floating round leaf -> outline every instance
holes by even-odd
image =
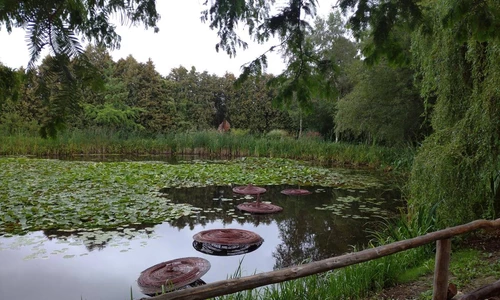
[[[164,291],[170,291],[181,288],[194,283],[202,277],[210,268],[210,262],[204,259],[196,257],[186,257],[163,262],[155,265],[142,271],[138,279],[138,283],[143,293],[147,295],[153,295],[162,292],[162,286]]]
[[[233,188],[233,192],[240,194],[249,195],[258,195],[266,192],[266,189],[264,188],[255,186],[251,184],[250,184],[246,186],[241,186],[235,187]]]
[[[257,214],[267,214],[280,212],[284,209],[283,208],[269,203],[257,202],[244,202],[246,203],[239,204],[237,207],[239,210]]]
[[[192,246],[199,251],[208,254],[222,256],[228,256],[248,253],[255,250],[261,246],[263,242],[262,237],[255,233],[250,231],[239,229],[215,229],[211,230],[201,231],[193,236],[194,241]]]
[[[263,240],[259,235],[253,232],[247,230],[237,229],[214,229],[202,231],[194,235],[193,239],[199,242],[212,243],[224,244],[229,245],[240,245],[252,243],[262,242]]]
[[[286,195],[295,196],[304,195],[308,195],[312,193],[312,192],[309,191],[304,189],[284,189],[286,190],[282,190],[281,193]]]

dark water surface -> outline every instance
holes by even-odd
[[[35,299],[39,300],[76,299],[93,299],[119,300],[130,299],[130,287],[135,300],[143,296],[136,281],[141,271],[160,262],[185,257],[195,256],[207,259],[211,264],[211,269],[201,278],[208,283],[225,279],[236,271],[241,262],[243,276],[298,264],[310,260],[318,260],[352,251],[351,245],[364,245],[368,240],[367,229],[373,228],[373,221],[396,212],[402,205],[398,191],[389,188],[382,183],[378,186],[365,190],[313,187],[300,187],[310,190],[313,194],[304,196],[285,196],[279,191],[297,186],[263,186],[268,190],[260,199],[285,208],[281,213],[269,215],[251,215],[240,212],[236,207],[240,203],[253,200],[242,195],[234,194],[229,186],[220,187],[168,189],[164,195],[176,203],[188,203],[203,209],[195,216],[187,216],[173,222],[156,225],[133,224],[112,230],[98,230],[90,232],[50,231],[40,231],[21,236],[0,237],[0,299]],[[227,256],[215,256],[202,253],[193,248],[193,235],[203,230],[222,228],[246,229],[259,234],[264,240],[263,244],[255,251],[243,255]],[[353,170],[353,176],[359,174]]]

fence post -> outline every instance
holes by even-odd
[[[447,239],[437,240],[436,245],[436,249],[435,268],[434,273],[433,296],[432,300],[446,300],[448,292],[448,274],[450,258],[451,248],[451,239]]]

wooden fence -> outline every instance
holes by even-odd
[[[447,300],[448,284],[448,271],[451,249],[451,238],[480,229],[493,228],[500,228],[500,218],[492,221],[484,220],[477,220],[466,224],[437,231],[413,238],[385,245],[305,264],[268,272],[261,273],[249,276],[219,281],[196,287],[175,291],[150,298],[142,298],[150,300],[166,300],[181,299],[186,300],[203,299],[230,294],[241,291],[295,279],[344,267],[379,258],[428,244],[437,241],[433,291],[433,300]],[[474,292],[467,295],[468,299],[485,299],[483,298],[475,298]]]

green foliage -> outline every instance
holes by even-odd
[[[320,142],[323,141],[323,138],[319,132],[313,131],[307,131],[299,138],[307,140]]]
[[[500,21],[498,17],[500,14],[500,10],[497,3],[493,0],[474,1],[472,0],[458,0],[450,3],[445,15],[442,19],[445,28],[453,28],[454,35],[458,42],[466,42],[470,38],[482,42],[498,38],[499,36],[498,29],[500,26]]]
[[[421,93],[426,99],[426,107],[431,113],[431,122],[434,133],[425,140],[414,161],[410,185],[410,209],[423,206],[430,207],[437,206],[437,222],[439,228],[467,222],[477,218],[492,218],[500,211],[498,170],[499,166],[499,111],[498,107],[500,71],[498,67],[499,55],[499,37],[500,3],[492,0],[475,1],[471,0],[449,1],[445,0],[431,1],[382,1],[374,3],[364,0],[342,0],[339,5],[344,9],[356,8],[350,22],[359,37],[366,33],[370,39],[368,59],[373,61],[385,54],[390,60],[401,52],[399,45],[394,43],[394,37],[405,31],[411,35],[411,59],[407,60],[416,71]],[[370,32],[362,31],[369,26]]]
[[[459,288],[461,287],[470,285],[474,279],[482,277],[486,274],[488,274],[494,278],[498,278],[500,275],[500,264],[497,260],[493,261],[488,258],[489,253],[485,253],[474,249],[465,249],[452,254],[450,262],[450,272],[454,278],[454,282]]]
[[[432,269],[427,258],[423,259],[417,255],[418,251],[412,249],[404,252],[392,255],[362,263],[327,272],[323,274],[317,274],[294,280],[282,282],[271,286],[266,286],[258,290],[251,290],[216,298],[221,300],[244,299],[315,299],[319,300],[328,299],[358,299],[365,298],[372,293],[400,282],[402,275],[408,278],[407,268],[417,265],[422,266],[422,273]]]
[[[122,107],[109,103],[107,103],[102,106],[97,107],[90,105],[84,106],[85,114],[98,125],[116,130],[120,129],[127,130],[140,130],[144,128],[135,122],[139,114],[142,110],[138,108],[132,108],[124,106]]]
[[[3,103],[8,99],[16,100],[18,98],[21,81],[21,77],[19,73],[12,69],[7,67],[0,63],[0,108],[2,108]]]
[[[29,134],[38,131],[39,126],[36,121],[32,121],[26,120],[24,116],[19,113],[15,110],[15,104],[10,102],[3,106],[3,110],[1,115],[0,113],[0,132],[6,135],[16,135]]]
[[[35,230],[56,228],[71,229],[79,228],[110,227],[137,222],[154,223],[187,215],[191,213],[193,207],[186,205],[178,205],[170,203],[165,199],[156,196],[149,186],[151,175],[146,175],[155,167],[140,164],[133,166],[123,164],[82,162],[63,162],[55,160],[9,159],[0,159],[2,184],[0,190],[0,199],[3,208],[0,217],[0,232],[20,233]],[[141,176],[134,168],[142,170]],[[32,197],[34,192],[38,197]]]
[[[421,264],[407,269],[401,274],[398,277],[398,283],[405,284],[411,284],[411,282],[413,282],[417,280],[421,277],[428,274],[432,274],[434,271],[435,262],[434,258],[430,258],[429,260],[425,261]]]
[[[320,57],[307,37],[312,28],[306,19],[315,17],[316,13],[317,0],[299,1],[294,0],[279,6],[272,2],[260,1],[248,1],[242,0],[236,1],[218,0],[210,3],[210,7],[202,13],[202,21],[210,21],[210,28],[217,29],[220,42],[216,44],[216,50],[223,49],[231,56],[236,55],[236,47],[248,48],[247,43],[240,38],[234,29],[239,22],[244,22],[248,27],[248,32],[251,38],[260,43],[264,43],[272,37],[278,38],[280,43],[270,47],[268,52],[278,50],[282,52],[287,60],[287,70],[268,82],[278,90],[275,99],[276,103],[288,105],[293,101],[297,101],[303,109],[308,108],[310,100],[315,96],[322,94],[327,94],[335,87],[327,83],[324,74],[332,69],[332,63]],[[267,66],[267,59],[266,52],[244,66],[241,76],[236,83],[240,84],[252,76],[260,76]]]
[[[265,135],[269,138],[274,138],[281,139],[289,137],[288,132],[284,131],[286,130],[279,129],[275,129],[270,131]]]
[[[499,210],[498,199],[499,142],[498,135],[500,128],[500,110],[496,104],[500,98],[498,87],[500,83],[500,72],[498,65],[500,55],[498,38],[481,43],[473,29],[469,30],[467,41],[458,40],[454,34],[463,26],[460,22],[468,22],[467,17],[459,22],[443,24],[442,20],[447,18],[450,7],[447,3],[440,3],[439,9],[429,11],[429,19],[435,21],[427,25],[432,27],[431,36],[422,29],[415,33],[414,50],[418,69],[422,78],[422,91],[430,103],[434,97],[435,101],[432,123],[435,133],[424,142],[416,158],[412,173],[410,206],[438,205],[438,217],[441,227],[464,223],[479,218],[493,218]],[[486,3],[495,13],[500,6],[486,1]]]
[[[352,134],[358,139],[363,136],[370,143],[383,143],[391,145],[417,139],[421,130],[421,121],[420,116],[423,112],[423,102],[413,84],[413,72],[406,68],[393,68],[384,63],[368,68],[360,62],[356,64],[353,64],[350,72],[355,80],[355,84],[353,90],[338,102],[335,117],[337,134]]]
[[[238,136],[245,136],[249,134],[250,133],[248,129],[231,128],[231,132],[230,130],[231,135]]]
[[[274,129],[287,129],[291,128],[292,121],[288,112],[279,109],[273,106],[273,100],[276,94],[276,90],[268,86],[269,81],[274,77],[267,75],[262,77],[251,77],[241,84],[239,88],[234,91],[232,98],[228,99],[227,104],[228,115],[230,116],[230,122],[232,127],[249,129],[253,133],[264,133]]]
[[[373,64],[379,61],[379,59],[384,57],[388,58],[390,62],[401,64],[408,64],[411,59],[404,42],[400,38],[399,31],[407,32],[413,30],[422,20],[422,15],[421,0],[392,1],[386,0],[375,2],[367,0],[340,0],[339,5],[345,14],[351,9],[355,9],[349,20],[350,25],[358,39],[367,38],[372,42],[365,45],[363,52],[368,63]]]
[[[126,1],[83,1],[79,0],[67,1],[23,1],[3,0],[0,7],[0,27],[5,26],[9,33],[15,27],[24,28],[27,32],[27,37],[30,56],[29,69],[34,70],[42,52],[46,47],[50,48],[52,56],[45,59],[39,69],[39,80],[37,84],[37,93],[44,103],[46,110],[41,123],[40,134],[44,137],[55,137],[57,133],[66,127],[67,118],[79,109],[81,101],[81,84],[95,87],[100,76],[96,74],[96,69],[86,58],[79,37],[96,44],[112,48],[118,48],[120,44],[120,37],[115,30],[115,25],[110,22],[111,15],[120,14],[123,20],[127,20],[134,24],[141,23],[148,27],[154,27],[157,32],[156,24],[159,19],[154,0]],[[10,76],[0,76],[2,85],[8,85],[6,90],[0,94],[0,105],[5,94],[17,81]]]
[[[66,127],[66,119],[80,110],[80,105],[82,94],[82,86],[91,86],[96,89],[102,87],[102,82],[98,71],[90,63],[84,55],[72,61],[65,55],[47,56],[38,70],[38,76],[34,78],[36,86],[35,95],[42,99],[45,108],[43,118],[41,118],[41,125],[40,132],[43,137],[55,137],[57,133]]]

